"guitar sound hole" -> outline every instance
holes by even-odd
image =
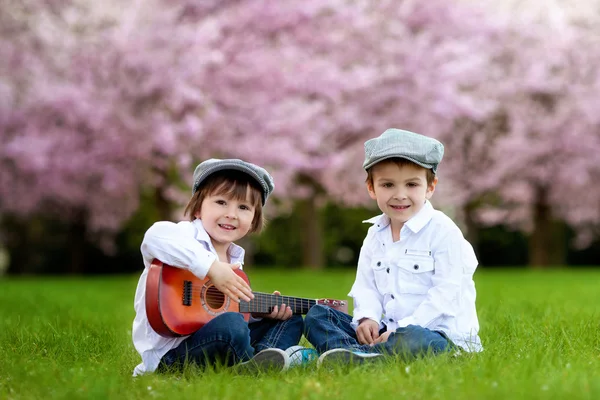
[[[222,307],[225,302],[225,295],[221,292],[215,287],[211,285],[206,291],[206,303],[210,308],[217,309]]]

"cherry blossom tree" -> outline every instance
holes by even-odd
[[[598,167],[594,159],[599,149],[598,119],[593,100],[599,92],[599,76],[594,67],[599,60],[598,32],[592,23],[579,20],[575,23],[567,18],[558,19],[554,13],[551,20],[529,15],[522,19],[510,18],[505,35],[490,50],[492,57],[485,80],[470,90],[479,103],[491,98],[489,117],[478,120],[458,120],[455,130],[444,133],[448,151],[444,167],[452,184],[450,191],[442,192],[446,201],[461,206],[468,221],[478,220],[487,224],[503,223],[530,233],[530,263],[535,266],[564,263],[562,224],[567,223],[580,234],[580,245],[590,240],[593,229],[598,226],[600,211],[597,188],[592,184],[598,175]]]

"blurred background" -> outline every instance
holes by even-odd
[[[182,220],[195,165],[209,157],[240,158],[266,167],[275,177],[276,190],[267,208],[269,223],[263,234],[244,239],[248,266],[298,268],[354,268],[368,226],[361,222],[379,213],[364,187],[363,143],[391,126],[437,137],[447,149],[439,170],[440,181],[432,202],[457,222],[474,247],[483,268],[505,267],[542,268],[600,265],[600,68],[600,0],[571,1],[367,0],[102,0],[3,0],[0,4],[0,271],[4,274],[106,274],[139,272],[143,268],[139,248],[145,230],[156,220]]]

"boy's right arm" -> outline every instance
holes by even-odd
[[[205,278],[212,264],[217,260],[217,256],[211,252],[205,249],[203,245],[195,238],[195,229],[191,224],[184,222],[178,224],[166,221],[161,221],[153,224],[145,233],[141,246],[141,253],[147,265],[150,265],[153,259],[157,259],[166,264],[176,267],[187,269],[201,279]]]
[[[198,278],[203,279],[208,276],[212,280],[215,287],[235,301],[243,300],[248,301],[254,297],[250,288],[244,280],[232,271],[240,267],[219,261],[216,255],[206,249],[195,237],[195,229],[190,223],[176,223],[165,221],[161,221],[152,225],[145,234],[141,247],[142,255],[147,265],[150,265],[155,258],[168,265],[189,270]]]

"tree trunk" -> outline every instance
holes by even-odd
[[[302,260],[303,266],[313,269],[322,269],[324,266],[324,261],[322,241],[323,236],[321,219],[316,202],[316,195],[311,197],[298,201],[298,208],[301,219],[302,227],[302,240],[303,256]]]
[[[86,237],[87,231],[86,212],[82,210],[78,211],[73,221],[69,225],[68,238],[68,242],[70,258],[69,273],[75,275],[80,275],[85,273],[86,255]]]
[[[4,245],[8,255],[8,264],[5,273],[8,275],[25,275],[38,273],[41,267],[41,261],[37,250],[36,233],[38,226],[34,226],[40,222],[35,219],[28,223],[18,218],[4,218],[2,226],[2,236],[5,241]]]
[[[26,274],[32,270],[31,266],[33,253],[31,250],[29,236],[26,227],[17,227],[16,224],[11,224],[10,231],[6,233],[6,250],[8,253],[9,262],[5,273],[8,275],[22,275]]]
[[[476,204],[472,202],[467,204],[463,208],[464,218],[465,228],[466,226],[465,238],[472,246],[477,256],[479,256],[479,226],[476,222],[474,217],[474,213],[476,209]]]
[[[560,266],[565,264],[566,260],[566,234],[564,224],[554,220],[551,208],[548,201],[548,188],[540,186],[536,188],[536,199],[533,206],[533,219],[534,227],[529,239],[529,263],[530,267],[537,269],[547,268],[551,266]]]

